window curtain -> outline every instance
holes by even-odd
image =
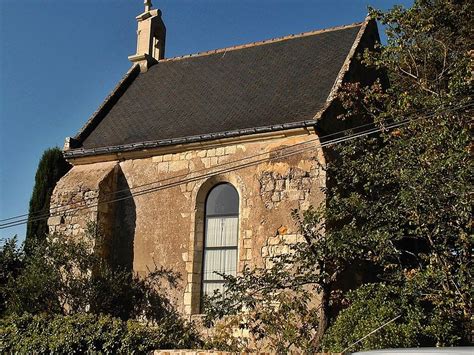
[[[238,229],[238,216],[231,217],[208,217],[206,220],[206,232],[203,275],[203,291],[205,295],[212,295],[215,290],[224,291],[223,286],[223,278],[215,272],[236,276],[237,266],[237,251]]]

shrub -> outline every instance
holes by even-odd
[[[178,333],[176,327],[182,326],[174,323],[165,321],[156,326],[146,326],[136,321],[126,321],[106,315],[95,315],[83,313],[77,313],[69,316],[41,314],[37,315],[25,314],[21,316],[14,315],[0,319],[0,353],[49,353],[60,354],[65,353],[69,354],[98,352],[106,354],[143,354],[155,349],[172,348],[187,348],[199,345],[194,328],[186,327],[184,334],[181,327]]]
[[[177,275],[167,270],[156,268],[143,278],[129,270],[111,267],[92,251],[91,246],[96,239],[94,234],[88,233],[77,241],[56,235],[40,242],[25,256],[15,239],[7,240],[0,250],[0,294],[1,298],[0,341],[0,353],[77,353],[90,352],[113,353],[145,353],[149,350],[163,348],[188,348],[201,345],[200,338],[192,323],[183,319],[168,296],[166,289],[175,285]]]
[[[452,322],[446,322],[446,318],[440,323],[433,314],[428,303],[421,302],[421,297],[416,291],[405,288],[380,283],[363,285],[348,295],[349,306],[341,312],[324,337],[323,348],[332,351],[340,352],[351,346],[348,350],[353,351],[387,348],[428,346],[434,344],[437,339],[443,339],[445,343],[438,345],[457,344],[461,339],[458,327]],[[443,336],[436,331],[440,324],[443,326]],[[368,334],[380,327],[381,328],[372,334]],[[359,343],[353,344],[363,338]]]

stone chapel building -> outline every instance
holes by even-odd
[[[144,12],[138,16],[138,36],[137,53],[129,57],[133,65],[109,96],[73,138],[66,138],[63,155],[74,167],[58,182],[51,199],[51,216],[48,221],[50,231],[78,237],[90,221],[98,224],[107,241],[106,256],[118,260],[143,276],[156,265],[170,268],[183,276],[175,296],[183,314],[199,314],[202,295],[223,287],[221,279],[215,271],[234,274],[246,266],[268,267],[268,255],[285,252],[288,244],[297,241],[297,231],[290,215],[292,209],[303,210],[324,201],[323,188],[327,179],[323,167],[329,156],[321,146],[328,136],[346,127],[335,117],[342,111],[336,95],[344,82],[372,83],[378,75],[361,65],[358,55],[379,41],[376,23],[370,20],[350,25],[304,33],[174,58],[165,58],[165,27],[159,10],[152,9],[150,1],[146,0]]]

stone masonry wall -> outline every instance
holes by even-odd
[[[268,256],[278,252],[283,240],[288,242],[296,238],[296,228],[290,214],[292,209],[305,209],[312,205],[317,205],[325,198],[320,189],[325,183],[325,175],[321,165],[324,159],[315,134],[301,131],[297,134],[250,141],[211,146],[170,154],[156,155],[148,158],[130,159],[119,162],[77,165],[61,180],[55,190],[55,204],[64,200],[78,199],[88,193],[98,199],[102,193],[93,189],[106,188],[99,186],[101,181],[110,180],[111,185],[115,179],[107,178],[117,164],[127,186],[134,195],[128,207],[127,218],[115,218],[115,226],[108,228],[122,231],[119,238],[127,238],[124,231],[130,234],[130,245],[133,268],[137,273],[144,275],[156,266],[164,266],[178,272],[182,277],[179,287],[170,294],[185,314],[199,313],[204,235],[204,207],[207,194],[217,183],[230,182],[237,190],[240,197],[238,271],[246,265],[258,267],[268,267]],[[51,220],[50,227],[52,231],[82,231],[86,218],[97,219],[100,211],[94,209],[60,220]],[[281,153],[309,140],[314,149],[286,157]],[[184,177],[196,179],[179,185]],[[155,192],[148,189],[160,187]],[[256,162],[242,168],[241,165]],[[82,183],[83,178],[91,183]]]
[[[88,166],[77,166],[70,170],[57,184],[51,198],[50,208],[51,216],[48,220],[49,230],[52,234],[56,233],[68,237],[77,238],[84,234],[88,228],[90,222],[97,223],[98,228],[102,231],[106,242],[110,240],[112,230],[111,225],[114,213],[112,204],[101,203],[115,191],[117,163],[113,162],[111,163],[102,163],[92,164]],[[106,257],[108,257],[109,248],[101,248],[100,252]]]

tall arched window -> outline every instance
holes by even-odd
[[[216,272],[224,274],[236,275],[237,267],[238,243],[239,198],[237,191],[231,184],[224,183],[216,186],[210,191],[206,199],[205,220],[205,231],[203,264],[202,287],[203,295],[212,295],[216,289],[224,293],[223,284],[224,284],[222,276],[218,275]]]

